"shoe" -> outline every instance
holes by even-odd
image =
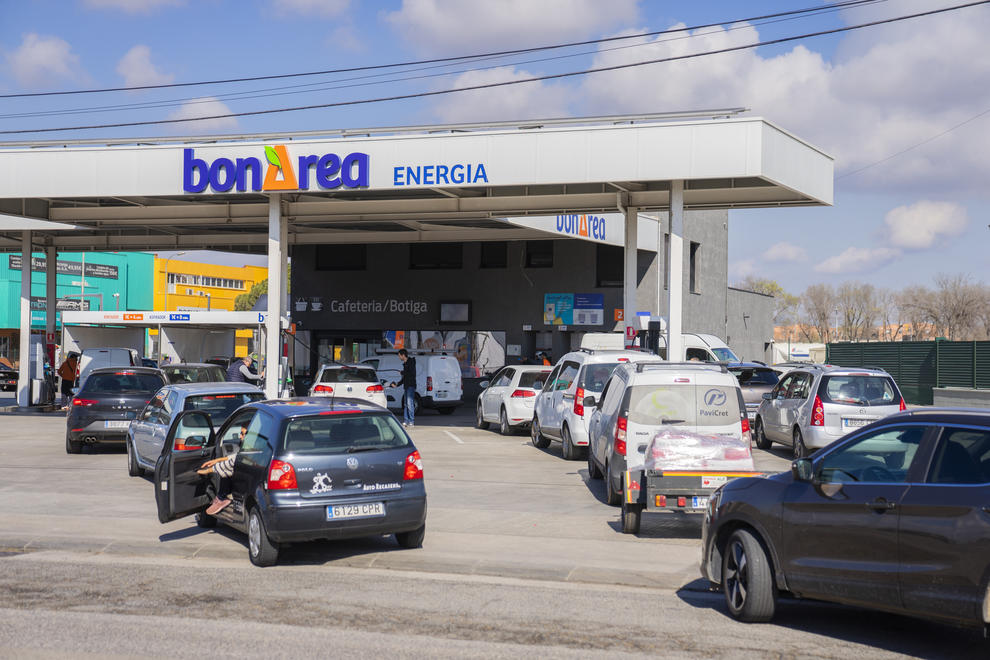
[[[215,498],[210,505],[206,510],[206,514],[210,515],[214,515],[218,513],[231,504],[232,500],[229,498],[222,500]]]

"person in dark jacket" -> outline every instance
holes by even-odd
[[[264,376],[264,370],[260,375],[253,373],[251,369],[252,359],[249,355],[233,361],[229,367],[226,374],[226,381],[231,382],[256,382],[262,380]]]
[[[399,349],[398,356],[403,365],[400,382],[403,388],[403,425],[407,427],[414,427],[415,401],[417,380],[416,373],[416,359],[408,356],[406,349]],[[398,383],[392,382],[391,387],[397,387]]]

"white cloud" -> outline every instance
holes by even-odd
[[[794,262],[805,261],[807,258],[807,254],[804,248],[785,242],[778,242],[766,250],[763,255],[764,259],[771,261],[781,261]]]
[[[117,73],[123,77],[126,86],[131,87],[166,84],[173,82],[175,76],[160,72],[151,61],[151,52],[149,47],[145,45],[136,45],[128,51],[118,63],[116,69]]]
[[[567,115],[568,90],[562,85],[535,82],[445,95],[435,105],[435,112],[447,123],[475,121],[505,120],[558,117]],[[471,72],[460,75],[450,84],[449,88],[460,88],[530,78],[533,74],[507,67]]]
[[[571,39],[580,39],[628,24],[637,18],[637,0],[612,0],[608,3],[597,0],[507,0],[480,2],[467,2],[463,0],[403,0],[401,9],[386,14],[385,19],[415,50],[423,53],[454,52],[459,54],[551,44]]]
[[[29,33],[24,35],[21,45],[14,51],[7,55],[8,68],[16,80],[24,87],[37,88],[68,79],[78,79],[83,74],[78,56],[73,53],[69,43],[58,37]]]
[[[901,250],[893,248],[867,248],[849,247],[840,254],[827,258],[814,268],[815,272],[834,274],[848,274],[879,269],[901,256]]]
[[[757,273],[757,269],[755,259],[745,259],[729,264],[728,270],[731,281],[739,281]]]
[[[284,16],[296,15],[326,17],[333,17],[341,15],[348,10],[351,0],[275,0],[274,5],[276,12]]]
[[[200,117],[220,115],[232,113],[227,105],[215,98],[207,97],[187,102],[169,115],[167,119],[193,119]],[[237,119],[233,117],[177,123],[168,125],[171,132],[181,134],[203,134],[220,132],[234,128],[238,125]]]
[[[118,10],[133,14],[144,13],[149,13],[161,7],[176,6],[181,6],[185,4],[184,0],[85,0],[85,4],[89,7],[96,9],[101,9]]]
[[[896,247],[914,250],[931,248],[942,238],[957,236],[964,232],[968,225],[969,219],[965,208],[955,203],[947,202],[920,201],[909,206],[901,206],[893,209],[887,213],[884,219],[885,228],[889,242]]]

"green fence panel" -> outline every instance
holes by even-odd
[[[826,346],[826,363],[851,367],[874,367],[886,370],[894,379],[908,403],[919,405],[930,405],[933,400],[932,390],[936,382],[936,351],[935,342],[872,342],[868,343],[831,343]],[[990,363],[990,353],[988,353],[988,363]]]
[[[972,388],[975,384],[974,378],[975,368],[974,352],[975,342],[940,341],[936,343],[937,357],[937,387],[949,387]]]
[[[974,368],[975,376],[974,380],[977,388],[990,388],[990,341],[975,342],[974,353],[974,358],[975,364]]]

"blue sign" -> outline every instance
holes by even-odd
[[[441,185],[472,184],[480,182],[489,183],[484,163],[455,163],[448,165],[444,164],[408,166],[397,166],[393,168],[393,186],[430,185]]]
[[[550,325],[572,325],[574,322],[573,312],[574,304],[574,294],[551,294],[549,293],[544,295],[544,323]]]
[[[186,313],[185,314],[178,313],[169,314],[169,321],[190,321],[190,315]]]
[[[574,298],[573,324],[578,325],[604,325],[604,298],[603,294],[586,294],[577,293]]]

